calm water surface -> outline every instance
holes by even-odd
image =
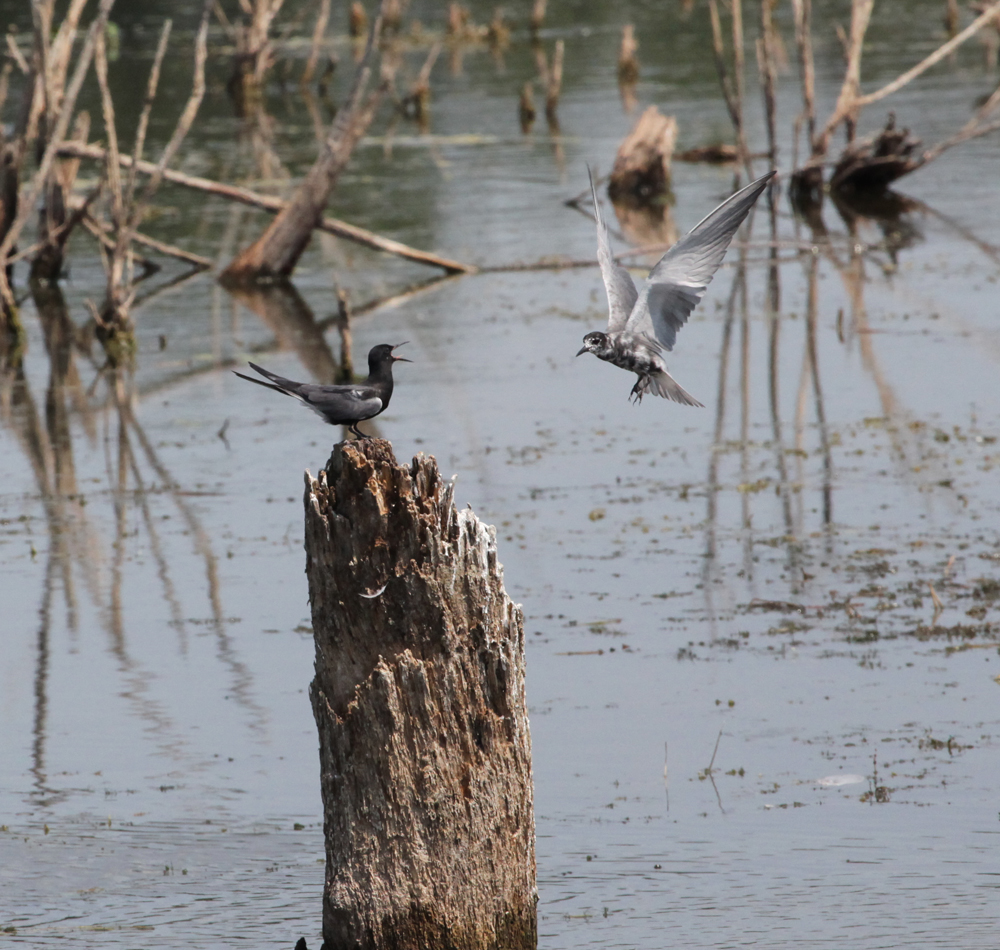
[[[581,336],[604,320],[605,300],[597,269],[488,274],[449,280],[358,316],[352,328],[356,355],[378,342],[411,340],[392,406],[371,429],[392,440],[399,460],[424,451],[458,479],[457,499],[497,526],[509,594],[526,609],[542,947],[985,947],[998,926],[1000,462],[999,140],[986,138],[956,149],[899,185],[915,202],[898,222],[845,221],[828,201],[822,241],[779,200],[778,311],[769,310],[767,214],[758,214],[746,246],[734,249],[672,355],[675,377],[708,408],[628,403],[629,377],[591,359],[573,359]],[[307,695],[313,655],[302,546],[302,471],[318,471],[338,435],[294,403],[251,390],[228,370],[248,356],[291,378],[328,378],[340,354],[336,330],[324,332],[339,284],[356,304],[401,291],[429,272],[320,236],[295,276],[299,299],[234,300],[205,274],[163,291],[135,309],[140,349],[132,393],[115,394],[96,374],[97,361],[74,351],[65,386],[48,398],[52,364],[30,299],[26,389],[4,390],[0,404],[0,551],[4,644],[0,682],[0,922],[0,946],[145,947],[319,944],[323,853],[315,730]],[[677,115],[681,148],[729,137],[700,8],[685,20],[680,6],[577,4],[553,11],[543,44],[567,41],[560,135],[518,132],[516,94],[537,68],[526,36],[517,33],[501,63],[480,47],[436,66],[430,134],[383,121],[361,146],[333,201],[332,213],[412,244],[485,265],[594,255],[593,223],[563,203],[585,188],[587,162],[606,170],[635,117],[624,113],[614,74],[621,24],[636,23],[643,70],[636,97]],[[185,149],[185,170],[281,192],[315,153],[312,118],[298,92],[270,89],[271,135],[233,119],[217,57],[202,120]],[[930,143],[953,133],[997,80],[976,43],[891,101],[900,121]],[[261,229],[263,215],[163,188],[150,232],[224,262]],[[864,74],[869,88],[889,80],[936,45],[942,4],[878,4]],[[672,224],[683,233],[732,189],[732,170],[676,165]],[[146,70],[162,11],[152,2],[122,12],[127,38],[114,81],[127,97],[129,70]],[[92,246],[78,239],[63,292],[77,326],[104,283]],[[832,5],[819,5],[821,114],[833,103],[840,64]],[[780,169],[787,171],[797,99],[793,70],[782,76]],[[760,103],[751,83],[747,105],[750,141],[764,143]],[[187,65],[180,54],[169,65],[178,104],[187,92]],[[444,19],[436,6],[414,10],[429,29]],[[404,74],[415,76],[425,52],[407,54]],[[340,44],[342,87],[351,53]],[[180,274],[171,263],[151,288]],[[69,441],[51,438],[61,419]]]

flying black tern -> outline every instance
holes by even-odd
[[[652,269],[641,292],[637,290],[627,270],[614,259],[592,176],[591,183],[597,226],[598,258],[609,301],[609,323],[607,332],[590,332],[583,337],[584,345],[576,355],[587,352],[639,376],[630,394],[638,403],[647,392],[687,405],[703,406],[668,374],[661,352],[673,350],[677,333],[703,296],[736,231],[775,173],[771,171],[728,198],[671,248]]]
[[[265,382],[234,371],[240,378],[297,398],[331,425],[345,424],[360,439],[372,438],[356,428],[359,422],[377,416],[388,407],[393,390],[392,363],[399,361],[412,361],[393,355],[393,351],[403,343],[395,345],[383,344],[374,346],[368,353],[369,375],[364,381],[356,384],[324,385],[296,382],[277,375],[251,362],[249,366],[270,381]]]

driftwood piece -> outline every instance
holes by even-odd
[[[696,147],[674,154],[676,160],[688,163],[726,164],[733,163],[739,160],[739,152],[736,146],[725,143],[715,143],[709,145]]]
[[[523,618],[504,591],[494,529],[481,523],[470,510],[456,511],[451,483],[443,481],[433,458],[417,457],[410,466],[397,466],[389,442],[370,439],[336,445],[325,471],[313,480],[307,472],[305,541],[317,667],[310,693],[319,733],[327,867],[323,906],[323,933],[326,948],[422,950],[525,950],[536,947],[536,899],[530,740],[525,702]]]
[[[619,148],[610,177],[608,193],[614,203],[630,200],[634,202],[646,203],[670,192],[671,163],[677,132],[677,121],[671,116],[665,116],[654,106],[649,106],[642,114],[634,127]]]

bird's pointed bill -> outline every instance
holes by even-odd
[[[406,358],[393,355],[392,358],[394,361],[398,361],[413,362]],[[405,341],[401,343],[393,346],[393,351],[409,342],[410,341]]]

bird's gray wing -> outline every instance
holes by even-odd
[[[599,203],[591,171],[588,166],[588,172],[593,198],[597,228],[598,250],[598,258],[609,302],[609,332],[617,332],[623,329],[638,297],[638,292],[630,275],[613,257],[608,232]]]
[[[703,296],[715,272],[720,265],[735,233],[775,172],[772,171],[751,183],[722,203],[665,254],[651,271],[625,326],[625,330],[654,338],[668,350],[672,349],[678,332]]]
[[[327,386],[312,384],[303,384],[296,394],[310,408],[330,422],[348,421],[358,421],[370,418],[378,414],[383,409],[383,401],[372,389],[361,386]]]

